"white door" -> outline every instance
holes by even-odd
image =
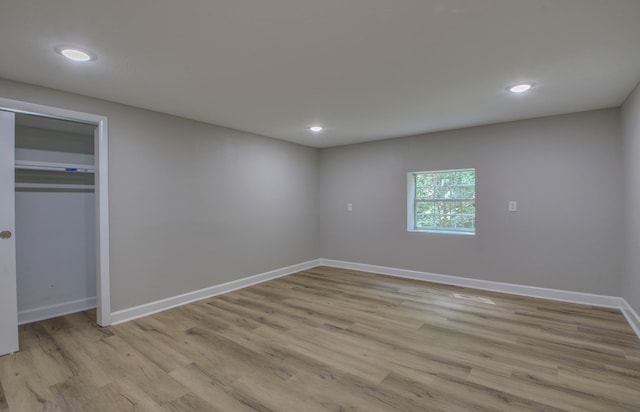
[[[18,329],[17,306],[15,239],[15,171],[14,167],[15,137],[15,116],[13,112],[0,111],[0,355],[6,354],[18,351]]]

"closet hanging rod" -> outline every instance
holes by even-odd
[[[15,168],[18,169],[52,171],[75,172],[86,173],[95,173],[95,167],[92,165],[65,163],[51,162],[33,161],[19,160],[15,159]]]

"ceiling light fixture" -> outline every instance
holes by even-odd
[[[88,52],[77,48],[67,47],[57,47],[55,52],[57,52],[66,58],[73,61],[84,62],[88,61],[95,60],[95,56]]]
[[[521,83],[523,84],[519,84],[509,87],[508,86],[508,90],[513,93],[522,93],[527,91],[531,89],[534,85],[534,83]]]
[[[314,126],[310,126],[308,129],[312,132],[316,133],[320,132],[324,130],[324,127],[316,125]]]

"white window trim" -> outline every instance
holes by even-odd
[[[425,173],[451,172],[460,171],[466,171],[473,170],[475,174],[476,168],[463,168],[459,169],[443,169],[437,170],[417,171],[407,172],[407,232],[420,233],[449,234],[455,235],[472,236],[476,236],[477,227],[474,227],[473,231],[461,231],[442,229],[416,229],[415,220],[415,206],[416,202],[415,195],[415,175]]]

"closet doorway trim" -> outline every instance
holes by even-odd
[[[111,325],[109,246],[109,220],[108,197],[108,136],[107,117],[89,113],[75,111],[3,98],[0,97],[0,110],[38,116],[71,121],[95,125],[96,127],[94,134],[95,144],[95,161],[96,179],[95,184],[97,225],[96,226],[97,265],[96,280],[96,323],[101,326],[107,326]]]

